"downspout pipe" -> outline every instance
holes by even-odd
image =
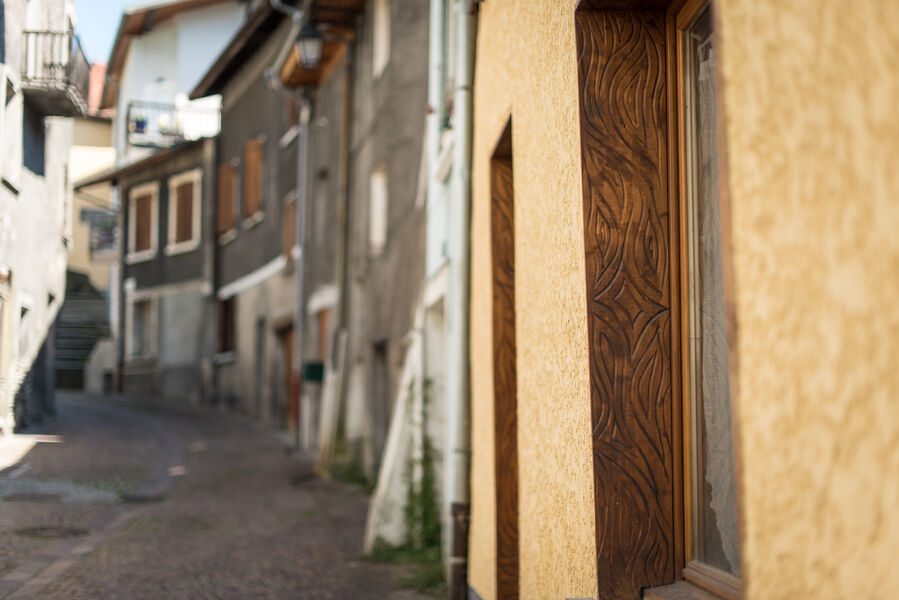
[[[456,63],[458,67],[454,97],[454,147],[450,211],[451,232],[450,243],[452,259],[450,269],[450,321],[455,323],[456,335],[450,336],[453,343],[449,349],[450,365],[457,369],[458,375],[453,395],[448,399],[452,408],[448,444],[451,472],[447,482],[453,528],[451,555],[450,598],[467,598],[468,527],[470,503],[469,476],[470,456],[469,326],[471,174],[473,113],[472,108],[472,91],[475,55],[476,25],[476,5],[464,0],[454,0],[458,18]]]
[[[270,7],[290,17],[293,24],[290,32],[273,65],[265,71],[266,84],[273,90],[300,102],[301,110],[297,142],[295,233],[295,246],[293,257],[295,261],[296,295],[294,318],[293,376],[294,385],[292,401],[301,402],[302,369],[305,346],[305,222],[308,200],[308,161],[309,127],[311,112],[311,101],[303,90],[293,91],[286,88],[280,80],[279,70],[293,48],[296,38],[309,16],[313,0],[304,0],[301,10],[286,4],[281,0],[270,0]],[[295,447],[298,451],[302,449],[302,437],[298,411],[296,427]]]

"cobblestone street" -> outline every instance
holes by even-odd
[[[283,439],[232,417],[146,407],[109,399],[64,396],[59,399],[59,416],[40,430],[3,441],[0,450],[3,470],[0,481],[0,597],[55,599],[250,599],[420,598],[414,592],[397,589],[403,574],[398,569],[365,561],[360,554],[368,498],[354,488],[314,478],[311,469],[286,452]]]

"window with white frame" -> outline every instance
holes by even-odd
[[[372,52],[373,62],[373,78],[379,78],[390,61],[391,39],[390,8],[390,0],[375,0],[374,5],[373,30],[373,48]]]
[[[126,259],[129,264],[148,260],[156,256],[158,241],[158,205],[159,185],[157,181],[132,188],[128,197],[128,253]]]
[[[201,169],[196,169],[182,173],[170,178],[168,185],[168,239],[166,249],[166,254],[171,255],[192,251],[198,247],[200,242],[201,220],[202,175]]]
[[[388,232],[389,212],[389,184],[387,170],[382,167],[372,173],[370,181],[369,214],[369,250],[371,255],[380,255],[386,245]]]

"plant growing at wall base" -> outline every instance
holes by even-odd
[[[423,550],[434,548],[441,549],[441,528],[436,487],[435,460],[435,452],[428,433],[430,380],[425,380],[422,389],[422,396],[420,420],[421,442],[421,454],[419,458],[417,468],[419,476],[415,478],[416,467],[414,453],[410,455],[407,464],[408,483],[404,513],[407,536],[407,543],[412,549]],[[410,383],[409,398],[414,398],[415,384],[414,380]]]
[[[415,568],[403,581],[403,585],[425,593],[441,593],[445,587],[443,566],[441,559],[441,526],[436,484],[435,450],[427,433],[429,414],[429,394],[430,380],[425,380],[422,389],[422,398],[419,424],[421,435],[420,455],[416,456],[415,452],[410,453],[406,463],[406,495],[403,512],[406,535],[404,543],[399,546],[392,546],[381,540],[376,541],[370,555],[370,559],[381,562],[414,564]],[[409,399],[415,399],[416,386],[414,380],[409,383]],[[415,402],[409,402],[410,418],[415,406]]]

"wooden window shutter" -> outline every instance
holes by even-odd
[[[235,168],[229,163],[224,163],[218,166],[218,187],[217,210],[217,233],[221,235],[233,229],[235,225],[234,186],[234,174]]]
[[[261,138],[246,141],[244,151],[244,182],[245,216],[251,216],[261,211],[264,182],[264,156],[265,140]]]
[[[177,186],[176,191],[177,212],[176,223],[175,242],[185,242],[193,239],[193,216],[194,195],[195,191],[193,182],[187,182]]]
[[[152,207],[152,195],[143,195],[135,198],[135,234],[134,251],[150,250],[152,244],[151,233]]]
[[[330,313],[330,309],[323,309],[318,314],[318,339],[319,353],[318,358],[323,362],[325,361],[328,355],[329,331]]]
[[[284,209],[282,217],[282,231],[283,249],[285,256],[290,257],[292,249],[295,243],[295,227],[296,201],[284,204]]]

